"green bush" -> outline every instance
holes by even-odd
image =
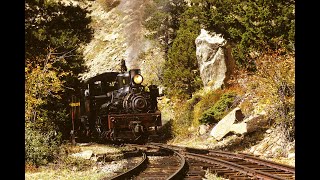
[[[217,122],[222,119],[228,110],[228,109],[232,104],[236,95],[234,94],[236,93],[228,92],[224,94],[220,97],[220,98],[212,107],[205,111],[203,113],[199,121],[202,124],[211,124]]]
[[[176,102],[176,104],[174,108],[176,113],[175,121],[173,123],[173,129],[174,135],[186,135],[188,131],[187,130],[192,124],[193,116],[194,114],[193,113],[195,105],[201,100],[201,96],[199,95],[194,95],[190,100],[186,101],[180,101]]]
[[[199,120],[202,116],[203,112],[207,110],[213,106],[220,98],[223,93],[221,90],[217,90],[215,91],[210,91],[206,93],[201,93],[200,91],[198,92],[202,94],[201,96],[201,100],[195,104],[193,112],[193,120],[192,125],[195,127],[199,126]]]
[[[54,161],[53,160],[55,156],[58,152],[60,143],[60,137],[61,135],[56,133],[56,131],[52,129],[45,132],[42,131],[37,129],[32,125],[28,124],[26,125],[25,134],[25,160],[27,163],[37,165],[35,166],[43,165],[47,164],[49,162]]]

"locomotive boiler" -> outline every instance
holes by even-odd
[[[96,140],[99,141],[145,141],[151,136],[157,136],[157,129],[162,126],[161,117],[161,113],[158,108],[157,103],[157,97],[159,97],[159,90],[156,85],[142,86],[143,78],[140,69],[132,69],[126,72],[106,72],[93,77],[83,82],[81,87],[79,101],[73,100],[73,104],[78,103],[79,107],[72,110],[73,128],[71,132],[73,140],[80,141]]]

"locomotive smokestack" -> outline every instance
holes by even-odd
[[[123,58],[121,61],[121,72],[123,73],[127,71],[127,67],[126,66],[125,61]]]

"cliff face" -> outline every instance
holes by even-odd
[[[142,24],[145,7],[149,0],[107,0],[85,1],[80,1],[64,0],[62,2],[78,4],[82,7],[92,11],[87,15],[92,17],[92,26],[94,30],[94,37],[90,43],[82,47],[86,64],[89,70],[85,73],[81,74],[79,78],[83,80],[102,73],[112,71],[120,71],[120,63],[122,59],[125,60],[128,69],[140,68],[143,74],[152,74],[152,72],[159,72],[163,60],[161,56],[161,50],[149,40],[144,37],[146,31]],[[145,80],[151,83],[157,81],[157,76],[147,76]],[[158,64],[159,67],[152,67],[152,64]]]

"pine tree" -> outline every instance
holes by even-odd
[[[196,57],[196,53],[195,38],[199,35],[200,29],[200,22],[196,16],[197,12],[194,8],[190,8],[181,15],[181,22],[179,30],[177,32],[177,36],[174,40],[172,47],[169,49],[168,58],[165,64],[164,77],[164,85],[168,88],[167,92],[169,96],[176,95],[181,98],[190,98],[192,95],[192,93],[199,89],[202,85],[198,69],[198,63]]]
[[[177,31],[179,27],[180,21],[180,16],[185,10],[187,6],[185,0],[154,0],[149,4],[147,6],[145,12],[144,20],[144,25],[149,31],[147,37],[151,39],[155,39],[160,42],[163,47],[165,53],[167,56],[168,51],[172,44],[172,43],[176,36]]]
[[[237,0],[193,0],[194,6],[198,6],[201,8],[204,15],[202,21],[207,30],[216,32],[223,35],[233,46],[233,55],[239,66],[251,70],[255,70],[255,65],[254,61],[258,57],[251,54],[260,54],[267,49],[275,49],[285,48],[288,54],[294,52],[295,16],[295,1],[291,0],[286,0],[282,1],[278,0],[267,1],[261,0],[247,0],[243,1]]]
[[[60,2],[56,3],[48,0],[27,0],[25,3],[25,63],[26,69],[25,73],[26,77],[26,103],[28,110],[26,119],[30,119],[29,111],[37,117],[31,119],[46,119],[56,124],[69,120],[65,112],[68,107],[70,94],[74,93],[74,89],[79,86],[78,74],[85,71],[83,55],[78,49],[82,44],[89,42],[92,37],[93,32],[89,25],[91,20],[87,15],[89,11],[78,6],[70,5],[65,5]],[[60,129],[65,129],[66,123],[62,123]],[[38,93],[33,93],[34,89]],[[33,83],[37,84],[35,87]]]

